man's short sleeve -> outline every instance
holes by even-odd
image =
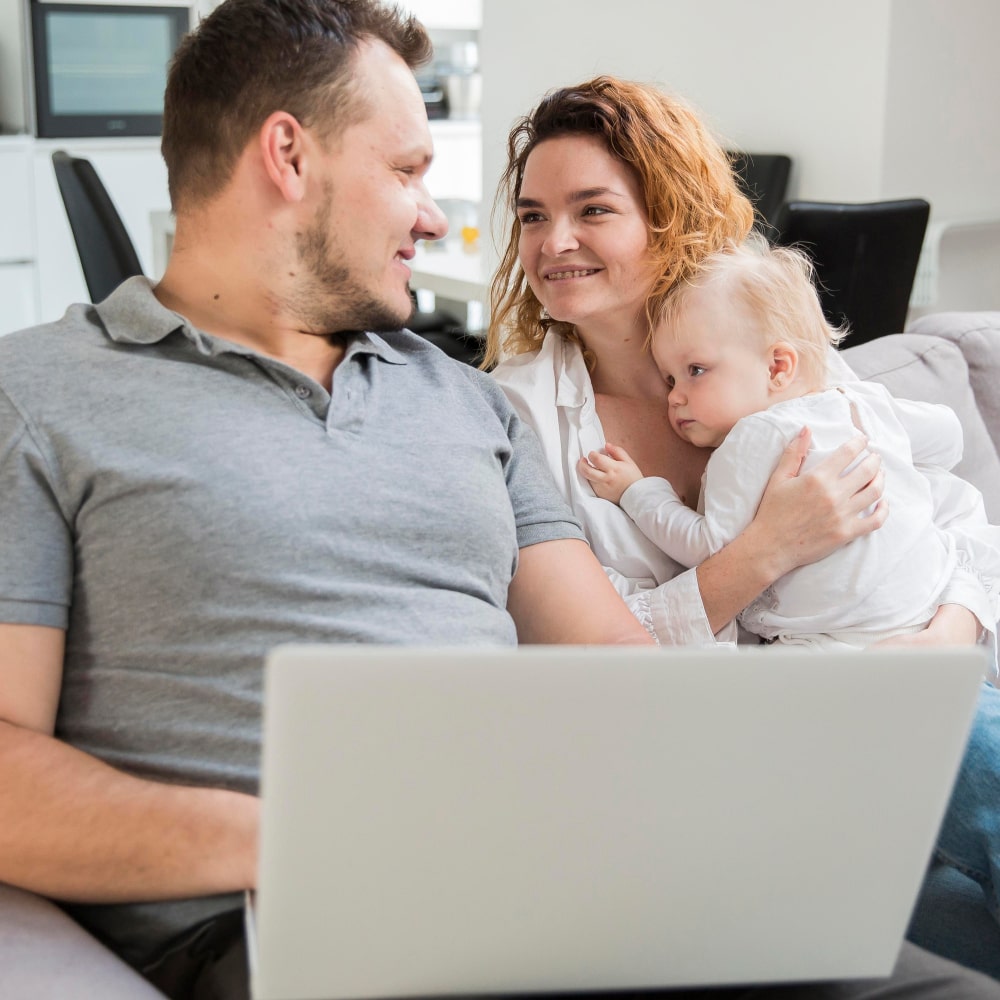
[[[72,541],[68,525],[56,499],[50,462],[32,434],[31,427],[6,394],[0,391],[0,622],[66,627],[72,587]]]
[[[560,493],[545,461],[538,441],[532,429],[519,418],[500,387],[490,376],[481,376],[482,390],[506,427],[512,453],[504,470],[515,518],[518,548],[545,541],[569,538],[587,541],[579,522]]]

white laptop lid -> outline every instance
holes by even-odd
[[[805,654],[784,649],[706,652],[640,648],[524,647],[509,650],[331,646],[281,648],[267,665],[262,786],[263,810],[253,987],[255,1000],[293,1000],[592,990],[887,975],[894,963],[961,757],[985,664],[979,650]]]

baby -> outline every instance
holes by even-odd
[[[646,478],[624,450],[608,443],[605,452],[594,452],[578,467],[599,497],[618,503],[649,539],[682,565],[696,566],[737,536],[752,520],[765,487],[786,444],[807,425],[813,437],[806,469],[860,431],[882,458],[890,515],[882,528],[849,543],[825,559],[787,574],[742,612],[740,623],[766,640],[811,645],[864,647],[875,641],[923,629],[936,612],[959,564],[991,582],[984,587],[993,596],[1000,573],[1000,529],[988,529],[979,492],[954,476],[954,489],[963,492],[962,502],[980,510],[984,533],[973,547],[935,526],[929,481],[915,464],[951,468],[962,456],[961,426],[946,406],[894,400],[882,385],[850,379],[829,388],[827,364],[841,333],[826,322],[812,283],[809,258],[792,248],[770,248],[761,240],[714,254],[692,282],[681,287],[669,298],[652,338],[652,355],[669,388],[669,419],[677,435],[697,446],[714,449],[705,470],[697,513],[686,507],[665,479]],[[1000,611],[994,596],[984,599],[979,618],[991,632]]]

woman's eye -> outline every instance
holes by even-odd
[[[600,206],[587,206],[583,212],[583,216],[598,216],[608,214],[608,210]]]
[[[520,215],[519,219],[522,226],[530,224],[539,221],[541,217],[540,213],[534,212],[525,212]]]
[[[673,376],[667,375],[663,377],[668,390],[672,390],[675,386],[675,380]]]

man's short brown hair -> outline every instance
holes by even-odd
[[[167,80],[161,149],[168,171],[169,190],[173,207],[201,202],[218,193],[229,180],[240,154],[270,114],[280,110],[293,115],[304,127],[314,129],[325,143],[345,127],[363,119],[367,112],[366,96],[355,87],[351,67],[358,45],[365,40],[382,40],[413,69],[429,59],[432,49],[428,35],[418,20],[375,0],[226,0],[183,39],[171,62]]]

